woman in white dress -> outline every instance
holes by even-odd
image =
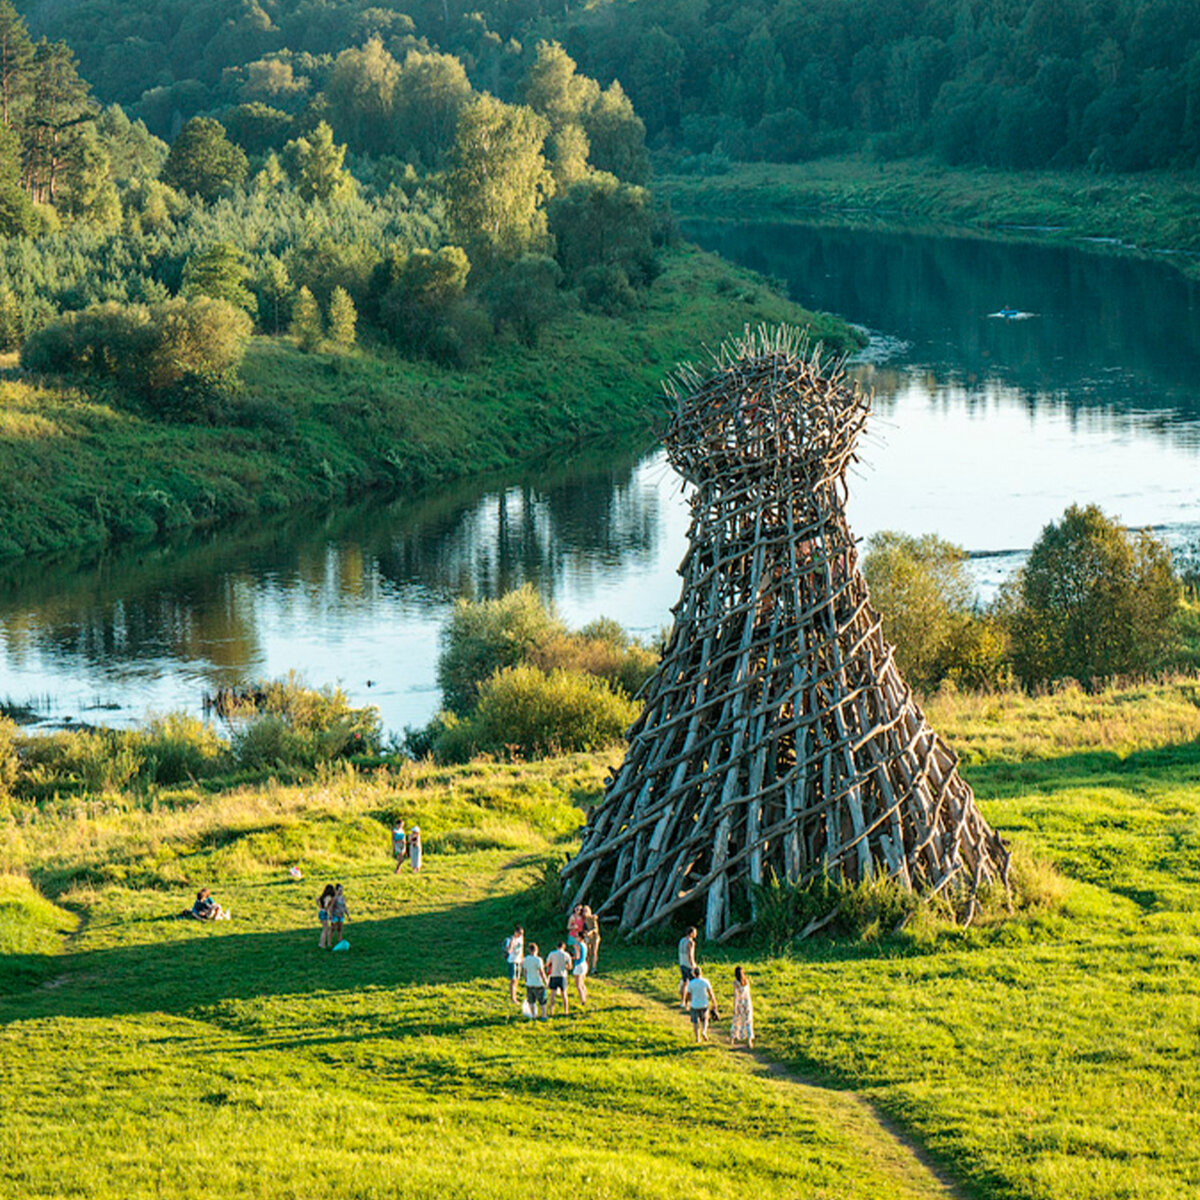
[[[743,1039],[746,1043],[748,1048],[753,1049],[753,1006],[748,977],[741,966],[737,966],[734,973],[734,997],[730,1041],[731,1047]]]

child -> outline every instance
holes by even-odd
[[[407,841],[403,821],[398,818],[392,830],[392,851],[395,862],[395,873],[399,873],[403,862],[407,855]]]
[[[586,1006],[587,999],[586,978],[588,971],[588,963],[587,950],[582,940],[577,940],[574,947],[574,953],[575,959],[572,972],[581,1007]]]
[[[343,885],[339,883],[336,887],[329,906],[330,929],[330,941],[331,947],[336,945],[343,939],[343,924],[348,914],[348,910],[343,890]]]
[[[320,924],[320,936],[318,944],[319,948],[328,949],[332,944],[329,939],[330,935],[330,906],[335,893],[335,887],[328,883],[318,898],[318,917]]]
[[[422,851],[421,832],[418,825],[414,825],[410,831],[408,847],[410,862],[414,873],[420,872],[422,859]]]
[[[734,974],[734,999],[730,1041],[730,1045],[736,1045],[739,1040],[745,1040],[748,1049],[752,1049],[754,1036],[753,1023],[753,1007],[748,977],[741,966],[736,966]]]

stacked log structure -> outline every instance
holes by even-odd
[[[951,887],[970,919],[982,884],[1008,880],[1008,849],[982,817],[952,751],[933,731],[897,667],[868,594],[845,515],[846,475],[870,412],[870,397],[847,379],[842,360],[824,360],[797,329],[751,329],[718,352],[705,370],[682,365],[665,386],[672,413],[664,440],[671,465],[692,485],[689,547],[679,569],[684,583],[661,664],[644,691],[644,709],[629,733],[628,753],[588,820],[580,852],[562,869],[571,905],[586,902],[630,936],[702,908],[707,938],[731,937],[751,925],[754,887],[773,877],[801,887],[823,875],[850,884],[884,875],[930,896]]]

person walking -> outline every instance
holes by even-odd
[[[329,913],[330,923],[330,947],[336,947],[343,939],[343,926],[348,914],[348,910],[342,884],[338,883],[335,888],[333,896],[330,901]]]
[[[753,1005],[750,990],[750,982],[742,966],[738,965],[734,972],[734,986],[733,1009],[730,1036],[730,1046],[736,1045],[739,1041],[744,1040],[748,1049],[753,1049],[754,1030],[753,1025]]]
[[[531,1018],[546,1019],[546,988],[548,981],[543,962],[538,953],[537,943],[530,943],[527,954],[522,962],[522,968],[525,979],[526,989],[525,1005]]]
[[[522,962],[525,956],[523,926],[516,925],[512,933],[503,943],[506,958],[510,990],[511,1001],[515,1004],[519,1003],[518,994],[518,981],[521,971]]]
[[[696,967],[695,949],[698,932],[696,927],[689,927],[678,943],[678,962],[681,978],[679,990],[679,999],[681,1008],[688,1008],[687,989],[694,975]]]
[[[410,863],[414,873],[420,872],[422,862],[422,849],[421,832],[419,826],[414,824],[410,832],[408,840],[408,850]]]
[[[576,946],[582,941],[583,925],[582,905],[576,905],[569,916],[567,922],[567,945],[573,954]]]
[[[588,905],[583,905],[581,914],[582,918],[582,937],[588,954],[589,972],[593,973],[597,970],[599,944],[601,939],[598,919]]]
[[[327,884],[318,898],[318,917],[320,924],[320,935],[318,944],[319,948],[328,949],[332,944],[330,940],[330,907],[336,890],[332,884]]]
[[[392,831],[392,853],[395,860],[395,873],[399,873],[402,865],[407,855],[407,837],[402,818],[397,818]]]
[[[567,986],[573,967],[573,956],[567,951],[565,939],[547,956],[546,963],[549,985],[548,1015],[552,1017],[556,996],[561,997],[564,1016],[569,1015],[569,1000]]]
[[[716,1008],[715,996],[709,983],[703,976],[701,968],[698,966],[694,968],[693,978],[688,982],[687,989],[691,1020],[696,1042],[708,1042],[708,1031],[710,1008]]]
[[[581,1008],[586,1006],[588,996],[586,985],[586,980],[588,969],[587,948],[581,940],[576,940],[574,947],[574,962],[572,972]]]

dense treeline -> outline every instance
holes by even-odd
[[[272,109],[275,122],[303,121],[329,82],[340,50],[376,39],[397,59],[436,48],[457,55],[474,85],[514,97],[531,41],[553,35],[598,79],[620,81],[659,144],[698,154],[797,162],[821,152],[869,144],[884,155],[933,151],[945,160],[1017,167],[1087,165],[1099,171],[1192,165],[1200,152],[1200,9],[1188,0],[748,0],[647,0],[579,6],[543,0],[462,5],[446,0],[412,0],[401,12],[363,0],[228,0],[196,6],[181,0],[86,0],[67,9],[49,2],[28,6],[34,27],[67,39],[85,55],[85,72],[105,98],[122,102],[164,137],[193,113],[260,104]]]
[[[34,42],[9,0],[0,0],[0,235],[0,350],[22,345],[25,367],[109,377],[150,400],[158,413],[185,416],[209,420],[224,408],[212,398],[232,388],[251,321],[265,334],[292,333],[303,350],[348,348],[364,328],[405,351],[449,364],[469,366],[498,334],[534,344],[543,325],[578,305],[613,314],[628,308],[658,272],[655,247],[673,236],[640,183],[649,172],[642,124],[618,86],[602,89],[555,43],[539,42],[512,85],[519,104],[474,89],[460,60],[405,37],[384,43],[378,22],[357,29],[367,40],[328,57],[319,92],[296,84],[293,102],[279,110],[239,90],[234,107],[172,123],[170,147],[116,104],[100,109],[65,43]],[[130,369],[131,360],[177,363],[174,371]]]

